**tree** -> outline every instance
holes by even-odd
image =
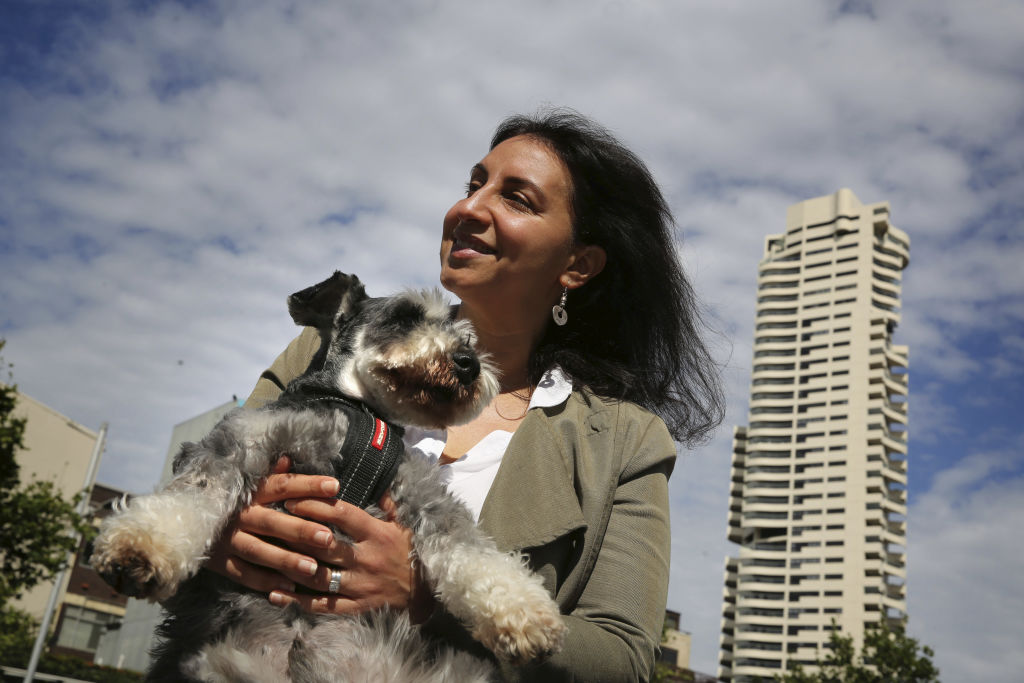
[[[20,665],[29,660],[38,628],[38,623],[27,612],[9,607],[0,610],[0,663],[8,665]]]
[[[39,625],[31,615],[7,604],[26,590],[54,576],[65,567],[70,553],[77,549],[79,535],[90,538],[95,531],[75,509],[84,492],[67,501],[50,481],[33,481],[21,486],[16,454],[24,448],[25,419],[14,416],[17,399],[17,388],[11,380],[10,366],[0,356],[0,372],[7,369],[8,383],[0,382],[0,572],[0,663],[21,667],[27,665]],[[44,655],[38,671],[60,674],[78,679],[111,683],[135,683],[142,680],[141,674],[96,666],[70,656]],[[6,340],[0,339],[0,352]]]
[[[932,664],[933,650],[927,646],[920,646],[917,640],[906,635],[903,626],[889,628],[885,623],[865,630],[863,648],[860,656],[856,656],[852,636],[841,636],[834,622],[830,640],[830,653],[823,659],[817,659],[818,672],[809,673],[797,664],[790,673],[775,678],[782,683],[939,683],[939,669]]]
[[[17,388],[12,382],[0,383],[0,609],[6,608],[8,602],[39,583],[49,579],[66,566],[69,554],[77,548],[79,535],[90,536],[92,528],[83,517],[77,514],[75,508],[82,494],[69,501],[63,498],[59,490],[50,481],[32,481],[22,486],[15,454],[24,448],[25,419],[16,417],[13,412],[17,402]],[[0,351],[6,342],[0,338]],[[0,356],[0,369],[6,364]],[[11,365],[6,366],[9,381]]]

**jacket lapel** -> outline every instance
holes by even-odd
[[[572,419],[554,419],[538,408],[530,411],[513,436],[481,511],[480,527],[496,541],[500,549],[507,551],[539,547],[573,531],[587,527],[574,486],[575,455],[567,451],[568,445],[579,441],[559,432],[577,429]]]

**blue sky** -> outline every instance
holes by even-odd
[[[890,201],[892,220],[913,239],[897,341],[910,347],[909,631],[935,648],[944,680],[1013,679],[1023,667],[1024,593],[1017,584],[1024,553],[1010,542],[1024,513],[1024,429],[1019,418],[1024,386],[1024,5],[1012,1],[854,2],[523,2],[502,6],[464,2],[135,2],[7,0],[0,5],[0,329],[21,390],[88,426],[111,423],[101,482],[134,491],[148,491],[157,480],[172,425],[249,390],[259,373],[294,334],[283,299],[338,268],[360,274],[373,294],[435,283],[439,226],[500,117],[549,103],[574,107],[606,124],[648,161],[671,203],[680,227],[680,251],[720,333],[714,340],[730,396],[727,421],[708,445],[683,456],[672,480],[674,543],[670,602],[694,636],[693,667],[715,671],[720,603],[731,426],[746,422],[756,267],[766,234],[782,230],[787,205],[850,186],[864,202]]]

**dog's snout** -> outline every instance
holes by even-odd
[[[452,360],[455,367],[455,373],[460,382],[464,385],[469,385],[479,376],[480,370],[480,363],[475,353],[465,350],[458,350],[452,356]]]

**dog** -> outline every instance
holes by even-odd
[[[235,409],[198,443],[185,443],[174,461],[174,478],[158,493],[134,498],[104,522],[90,561],[107,582],[125,594],[161,601],[167,612],[148,680],[237,681],[391,681],[458,682],[491,680],[494,662],[428,642],[404,614],[383,610],[358,617],[308,614],[293,605],[283,608],[201,567],[213,543],[283,454],[290,457],[295,473],[339,475],[355,456],[340,449],[356,424],[352,407],[372,413],[374,446],[389,429],[400,442],[389,492],[396,506],[396,520],[412,532],[413,553],[437,602],[500,660],[523,664],[558,651],[566,630],[556,605],[520,557],[501,552],[475,525],[470,511],[447,492],[436,466],[400,447],[401,424],[435,428],[464,423],[478,414],[498,392],[498,379],[486,356],[475,351],[475,334],[469,321],[453,320],[450,308],[436,289],[371,299],[356,276],[335,272],[331,278],[288,297],[289,312],[296,324],[318,328],[322,343],[309,368],[287,386],[280,398],[261,410]],[[363,483],[361,495],[372,504],[366,509],[379,517],[379,485]],[[341,481],[342,492],[353,487]]]

